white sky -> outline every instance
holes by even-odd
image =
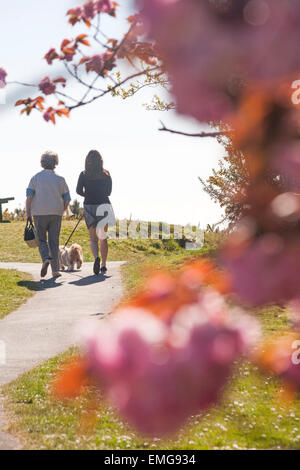
[[[12,108],[12,99],[29,96],[27,88],[16,96],[8,96],[8,103],[0,106],[1,130],[0,150],[1,154],[0,181],[0,197],[14,196],[16,200],[8,206],[11,210],[24,204],[25,191],[31,176],[39,171],[39,157],[44,150],[53,150],[59,153],[60,163],[57,172],[65,177],[70,187],[72,200],[76,197],[75,190],[78,176],[84,165],[84,159],[90,149],[97,148],[103,155],[105,166],[111,173],[113,180],[113,191],[111,199],[118,218],[131,217],[138,219],[183,224],[189,223],[198,224],[203,228],[209,223],[217,222],[221,217],[221,210],[202,190],[197,177],[207,178],[225,150],[213,139],[196,139],[158,132],[160,119],[169,127],[194,133],[202,129],[196,121],[168,112],[148,112],[140,104],[149,101],[151,93],[142,91],[135,97],[125,101],[109,96],[96,102],[92,105],[75,110],[70,119],[60,118],[56,126],[44,121],[39,113],[34,113],[29,117],[20,116],[18,108]],[[12,0],[8,2],[1,0],[1,15],[0,40],[5,46],[0,53],[0,63],[8,72],[8,80],[35,82],[46,75],[54,78],[64,73],[58,73],[41,59],[51,46],[58,47],[63,39],[85,31],[84,25],[75,29],[67,25],[66,10],[74,3],[70,0]],[[111,37],[120,36],[120,21],[107,18],[106,30]],[[124,19],[131,13],[129,0],[120,0],[120,14]]]

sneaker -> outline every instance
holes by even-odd
[[[98,256],[95,260],[93,268],[93,271],[95,275],[99,275],[100,269],[100,259]]]
[[[43,263],[40,275],[41,275],[42,278],[46,276],[47,274],[48,268],[50,264],[50,260],[48,259],[49,260],[45,260]]]
[[[104,274],[107,272],[107,267],[106,266],[102,266],[101,269],[101,273]]]
[[[62,276],[62,274],[58,272],[53,272],[52,276],[54,280],[55,279],[56,279]]]

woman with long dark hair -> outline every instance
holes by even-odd
[[[90,247],[95,260],[94,263],[94,274],[98,275],[100,271],[104,274],[107,270],[106,264],[108,252],[107,231],[109,225],[115,225],[115,219],[112,207],[109,198],[112,191],[112,180],[108,171],[103,168],[103,159],[99,152],[95,150],[91,150],[88,154],[85,161],[85,171],[82,172],[79,177],[76,191],[79,195],[84,197],[84,215],[90,238]],[[99,256],[99,239],[100,241],[100,248],[101,260]]]

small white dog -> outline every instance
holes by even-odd
[[[78,244],[72,244],[70,248],[69,248],[62,246],[59,247],[59,257],[60,269],[65,271],[66,267],[68,271],[73,271],[74,269],[75,263],[78,270],[79,269],[80,269],[83,263],[83,254],[82,247]]]

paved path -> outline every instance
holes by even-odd
[[[6,350],[6,360],[4,365],[0,365],[0,386],[8,383],[15,379],[21,374],[50,358],[66,350],[75,343],[75,326],[83,320],[101,318],[110,312],[114,304],[118,302],[122,294],[122,286],[120,272],[121,262],[109,262],[107,275],[97,277],[92,274],[92,263],[84,263],[82,270],[71,273],[63,273],[61,278],[55,281],[48,279],[40,282],[40,264],[32,263],[0,263],[0,268],[13,269],[29,273],[33,276],[35,282],[29,283],[29,287],[34,288],[38,286],[41,290],[25,304],[2,320],[0,320],[0,341],[4,342]],[[16,448],[17,444],[11,437],[1,432],[4,426],[4,415],[0,401],[0,450],[4,448]]]

